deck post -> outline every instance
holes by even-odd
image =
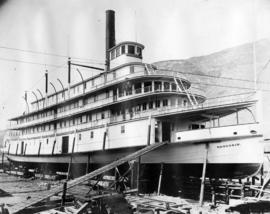
[[[157,195],[160,195],[161,183],[162,183],[163,171],[164,165],[162,162],[160,165],[160,173],[159,177],[158,186]]]
[[[52,155],[54,155],[55,146],[56,142],[56,140],[54,140],[53,145],[52,151]]]
[[[40,155],[41,146],[41,142],[39,143],[38,156]]]
[[[71,171],[71,167],[73,156],[74,151],[75,143],[76,136],[74,136],[73,141],[71,154],[70,155],[70,159],[68,167],[67,178],[66,179],[68,180],[70,176]]]
[[[210,145],[206,144],[205,145],[205,155],[204,160],[202,173],[201,184],[200,194],[199,205],[202,206],[203,204],[204,191],[205,181],[206,169],[208,154],[208,146]]]
[[[103,151],[105,150],[106,142],[107,131],[105,130],[103,137],[103,149],[102,147]]]
[[[18,147],[19,145],[17,143],[16,151],[16,155],[17,157]]]
[[[137,175],[137,183],[136,181],[137,185],[137,194],[139,194],[140,180],[140,170],[141,160],[141,156],[139,156],[138,160]]]

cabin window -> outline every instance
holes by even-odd
[[[115,81],[116,77],[116,72],[114,70],[113,74],[113,78]]]
[[[156,100],[156,102],[155,105],[156,103],[156,108],[160,107],[160,100]]]
[[[90,113],[88,116],[88,121],[92,121],[92,115]]]
[[[192,124],[190,125],[189,126],[189,130],[193,130],[200,129],[200,125],[198,124]]]
[[[109,91],[107,89],[106,94],[106,98],[109,98]]]
[[[125,125],[121,126],[121,133],[125,133],[125,126],[123,126]]]
[[[147,108],[147,103],[143,103],[142,106],[142,110],[146,110]]]
[[[185,98],[183,101],[183,106],[186,107],[187,105],[187,100]]]
[[[132,45],[128,45],[128,52],[129,54],[133,54],[134,56],[135,52],[135,47]]]
[[[152,83],[150,82],[144,82],[144,92],[148,92],[152,91]]]
[[[81,132],[79,135],[79,140],[81,140]]]
[[[170,83],[166,82],[164,82],[164,91],[169,91],[170,87]]]
[[[137,55],[140,57],[142,57],[142,51],[141,47],[137,47]]]
[[[49,139],[47,137],[46,144],[50,143],[49,142]]]
[[[116,57],[120,56],[120,47],[117,47],[116,50]]]
[[[136,94],[141,93],[142,89],[141,88],[141,83],[137,83],[134,85],[135,91]]]
[[[168,100],[166,99],[167,100],[163,100],[163,106],[168,106]]]
[[[95,84],[94,78],[92,81],[92,86],[96,85]]]
[[[134,66],[130,66],[130,74],[134,73]]]
[[[94,138],[94,132],[92,130],[90,133],[90,137],[91,139]]]
[[[121,54],[124,54],[125,52],[125,46],[123,46],[125,45],[121,46]]]
[[[176,91],[176,84],[174,83],[172,83],[172,91]]]
[[[153,107],[153,101],[150,101],[149,104],[149,109],[152,109]]]
[[[103,111],[101,114],[101,119],[104,119],[105,117],[105,115]]]
[[[157,91],[161,90],[161,82],[154,82],[154,90]]]

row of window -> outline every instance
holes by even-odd
[[[116,58],[121,55],[125,54],[129,54],[134,55],[141,58],[142,56],[142,48],[140,46],[134,45],[121,45],[114,49],[110,52],[110,59],[112,60]]]

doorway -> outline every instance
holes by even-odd
[[[68,153],[69,145],[69,136],[63,136],[62,139],[62,154],[64,154]]]
[[[162,140],[163,142],[167,141],[170,142],[171,138],[171,126],[170,122],[162,122]]]

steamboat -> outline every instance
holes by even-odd
[[[153,64],[147,64],[142,61],[144,46],[137,42],[126,41],[115,44],[115,22],[114,11],[108,10],[106,14],[106,52],[105,68],[97,68],[73,63],[69,57],[68,62],[68,86],[52,93],[48,93],[48,73],[45,74],[45,96],[32,102],[28,110],[23,114],[10,119],[11,125],[5,138],[3,152],[10,162],[17,166],[21,165],[28,169],[34,169],[56,171],[66,171],[71,157],[74,170],[82,174],[85,169],[89,172],[92,166],[104,165],[149,145],[165,141],[170,142],[165,146],[157,149],[141,157],[141,163],[153,170],[157,164],[163,163],[168,171],[177,171],[180,175],[201,176],[202,166],[207,156],[207,167],[206,176],[210,177],[235,178],[241,178],[254,175],[260,168],[263,162],[262,134],[259,114],[260,100],[258,94],[254,92],[222,97],[207,100],[202,89],[193,87],[188,79],[181,72],[159,68]],[[71,66],[82,66],[100,70],[98,74],[75,84],[71,84],[70,76]],[[231,121],[230,124],[223,125],[222,121]],[[245,115],[245,120],[241,121],[241,114]]]

